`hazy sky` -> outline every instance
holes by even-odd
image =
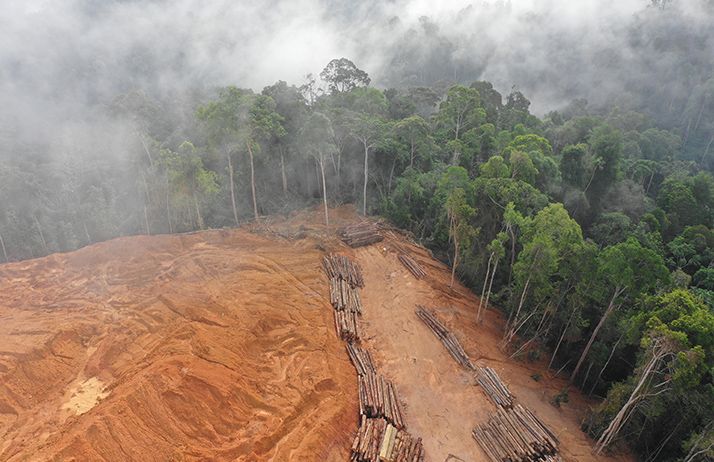
[[[0,99],[7,110],[0,114],[0,136],[9,132],[37,136],[45,130],[53,132],[68,119],[89,120],[118,94],[137,89],[162,97],[185,93],[189,88],[233,84],[258,90],[279,79],[301,85],[307,72],[318,73],[330,59],[345,56],[368,72],[377,86],[403,86],[488,79],[505,93],[515,85],[529,97],[537,114],[562,105],[576,97],[587,97],[592,101],[616,95],[626,101],[629,89],[653,77],[676,80],[683,50],[660,54],[655,36],[637,25],[638,19],[651,14],[650,0],[553,0],[471,1],[393,0],[389,1],[317,0],[216,1],[182,0],[31,0],[5,3],[0,11]],[[647,20],[666,37],[669,27],[704,31],[703,56],[712,56],[712,0],[674,0],[665,13]]]

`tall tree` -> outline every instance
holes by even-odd
[[[339,93],[348,92],[360,86],[369,86],[370,79],[367,73],[360,69],[350,60],[344,57],[337,59],[332,59],[320,73],[320,78],[327,83],[331,93]]]
[[[479,107],[480,101],[479,94],[476,89],[459,85],[455,85],[448,90],[446,98],[440,105],[439,112],[434,116],[438,127],[444,132],[444,137],[449,146],[452,153],[451,164],[458,165],[459,156],[463,150],[461,138],[465,132],[474,127],[480,125],[485,118],[486,114],[484,109]]]
[[[605,248],[598,257],[598,278],[601,282],[601,299],[607,300],[607,305],[598,323],[595,327],[570,377],[571,382],[575,379],[597,336],[611,313],[624,302],[624,296],[635,297],[645,291],[651,290],[668,281],[669,273],[661,256],[650,249],[644,248],[635,238],[629,238],[627,241]]]
[[[449,236],[454,248],[454,257],[451,274],[450,287],[453,287],[455,272],[460,262],[461,256],[464,250],[469,248],[472,240],[476,232],[469,222],[475,213],[475,209],[467,203],[465,191],[461,188],[455,188],[447,198],[445,206],[447,217],[449,224]]]
[[[334,136],[329,118],[321,112],[314,112],[306,119],[305,123],[301,129],[299,137],[303,151],[306,155],[314,159],[318,164],[321,176],[325,223],[326,227],[329,227],[329,218],[327,200],[327,190],[325,176],[325,162],[327,158],[336,148],[333,142]]]

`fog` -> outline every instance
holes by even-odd
[[[648,113],[663,127],[682,131],[684,111],[693,112],[691,101],[706,101],[704,84],[714,71],[714,0],[558,0],[466,1],[393,0],[389,1],[316,0],[228,1],[202,2],[195,0],[30,0],[22,2],[6,2],[0,10],[0,160],[4,160],[0,175],[0,211],[11,229],[22,230],[37,219],[31,208],[52,209],[56,191],[66,187],[68,197],[76,197],[73,177],[83,175],[77,166],[94,169],[92,188],[102,188],[109,179],[124,187],[135,178],[128,165],[117,175],[117,163],[136,162],[143,134],[178,145],[188,135],[176,127],[191,127],[192,112],[219,86],[233,85],[258,91],[280,79],[301,86],[309,73],[316,76],[332,58],[347,57],[369,74],[376,88],[428,86],[444,90],[451,84],[488,80],[505,96],[515,87],[531,99],[531,111],[540,116],[565,107],[575,99],[587,99],[591,111],[615,105]],[[150,134],[116,110],[118,101],[139,93],[156,104],[147,118],[163,132]],[[107,192],[108,202],[117,201],[135,214],[137,197]],[[105,219],[118,226],[106,236],[137,228],[121,215]],[[111,202],[105,209],[117,210]]]
[[[695,49],[670,50],[665,42],[677,39],[668,30],[684,24],[696,41],[710,56],[706,65],[711,67],[713,2],[702,0],[680,0],[655,8],[646,0],[521,1],[449,1],[437,6],[427,0],[405,0],[356,2],[341,0],[303,0],[248,2],[201,2],[194,0],[163,1],[37,0],[5,4],[0,14],[0,95],[17,121],[38,120],[86,111],[86,105],[100,104],[122,92],[138,88],[153,94],[165,95],[190,88],[232,84],[257,90],[280,79],[299,84],[307,73],[317,74],[331,58],[346,56],[370,74],[376,86],[402,86],[487,79],[504,92],[515,86],[533,100],[535,112],[543,112],[581,96],[597,102],[616,93],[628,93],[632,77],[657,78],[684,62]],[[670,81],[678,80],[676,75],[667,75]]]

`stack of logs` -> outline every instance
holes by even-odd
[[[426,276],[426,272],[420,264],[416,262],[413,258],[408,255],[404,253],[399,253],[398,257],[402,264],[418,279],[420,279]]]
[[[384,237],[379,234],[377,223],[365,221],[357,224],[350,225],[342,229],[340,233],[343,241],[351,247],[360,247],[382,241]]]
[[[403,414],[397,396],[395,388],[391,382],[380,375],[368,371],[366,374],[358,376],[360,415],[370,417],[383,417],[394,426],[399,429],[404,429]]]
[[[393,426],[383,419],[379,418],[369,418],[362,416],[359,429],[352,446],[352,454],[349,462],[423,462],[425,454],[421,438],[415,438],[407,432]]]
[[[339,311],[345,310],[350,312],[362,314],[362,305],[358,290],[343,279],[332,278],[329,280],[330,288],[330,301],[334,308]]]
[[[518,403],[512,409],[504,409],[499,407],[497,412],[490,417],[487,423],[478,426],[472,431],[473,436],[492,461],[501,462],[561,461],[557,453],[558,440],[546,426],[533,414]]]
[[[377,373],[370,353],[365,349],[363,349],[351,343],[347,343],[347,348],[348,354],[357,371],[358,376],[363,376],[369,373]]]
[[[358,288],[365,286],[360,267],[345,256],[331,254],[323,258],[323,266],[330,283],[330,301],[334,308],[336,330],[339,337],[347,342],[346,349],[358,375],[360,420],[360,427],[351,449],[351,462],[423,462],[425,456],[421,439],[412,437],[405,429],[403,414],[394,385],[376,372],[370,352],[352,343],[359,340],[359,327],[357,317],[362,311]],[[357,239],[368,239],[368,236],[361,236],[359,231],[349,234]]]
[[[476,367],[476,379],[484,391],[496,405],[508,409],[513,407],[513,397],[505,384],[501,380],[497,373],[491,367]]]
[[[470,370],[475,369],[466,353],[454,335],[448,331],[445,326],[438,321],[432,313],[422,306],[417,306],[416,313],[421,320],[426,324],[444,345],[455,360],[464,367]]]
[[[329,279],[330,297],[331,303],[335,309],[335,325],[338,336],[344,340],[350,342],[359,340],[360,335],[357,318],[357,314],[362,314],[362,305],[358,288],[363,287],[364,283],[360,267],[346,256],[331,254],[323,258],[323,267]]]
[[[350,342],[359,341],[360,337],[360,332],[356,313],[351,311],[344,310],[338,311],[337,309],[334,313],[335,317],[335,326],[338,337],[345,341]]]
[[[334,254],[330,254],[323,257],[323,267],[329,279],[341,279],[346,281],[353,287],[365,287],[360,265],[350,260],[348,256]]]

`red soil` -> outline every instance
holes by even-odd
[[[285,461],[345,461],[357,423],[356,374],[334,332],[333,317],[320,264],[323,250],[338,250],[354,256],[364,268],[364,330],[380,371],[393,380],[405,404],[408,430],[424,439],[428,461],[443,462],[451,453],[465,461],[487,460],[470,435],[471,428],[494,409],[470,376],[461,370],[414,314],[415,303],[441,307],[436,314],[454,330],[473,359],[496,368],[517,397],[558,433],[567,460],[592,460],[587,439],[577,427],[587,403],[573,391],[569,403],[557,410],[547,402],[565,383],[548,377],[543,366],[510,361],[496,346],[502,320],[490,310],[482,327],[473,322],[476,298],[465,289],[448,290],[448,269],[417,247],[410,248],[430,273],[426,279],[417,282],[397,260],[393,244],[408,245],[403,237],[392,236],[383,243],[353,251],[323,233],[319,213],[306,212],[290,218],[250,228],[168,236],[140,236],[116,239],[70,253],[0,266],[0,461],[40,460],[185,461],[196,460]],[[337,223],[356,219],[350,208],[331,211]],[[545,377],[538,383],[529,378],[536,370]]]

